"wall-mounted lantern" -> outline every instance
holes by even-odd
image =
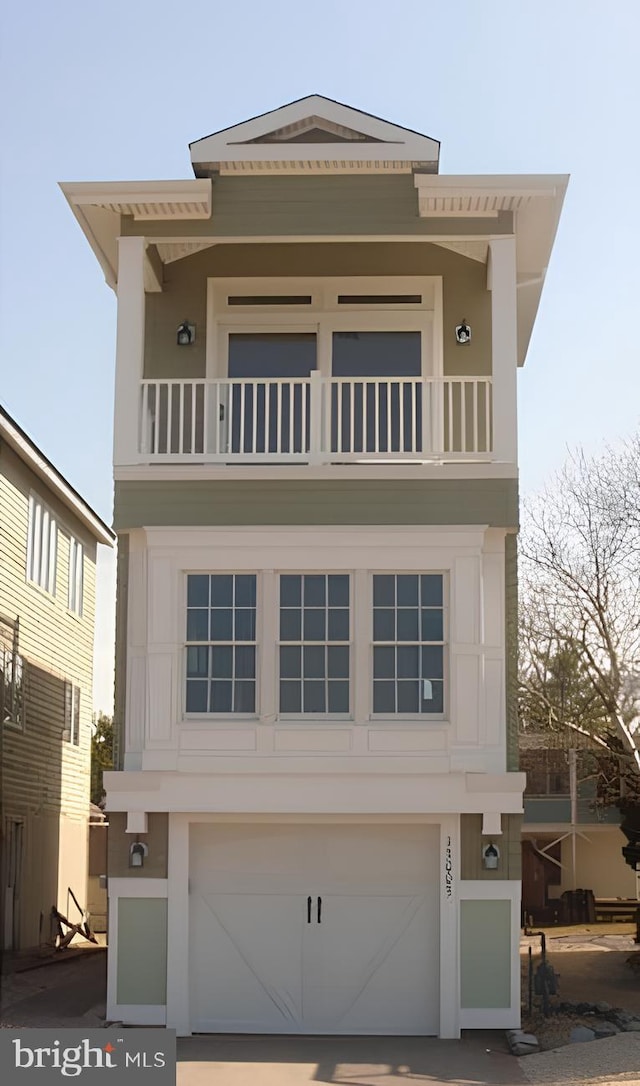
[[[486,870],[495,870],[499,867],[500,854],[499,849],[491,841],[487,845],[483,846],[482,853],[483,865]]]
[[[177,346],[187,346],[191,345],[195,342],[196,330],[195,325],[184,320],[177,330]]]
[[[130,845],[130,853],[129,866],[133,868],[142,868],[144,864],[144,860],[148,855],[148,847],[146,843],[136,841]]]
[[[465,318],[463,318],[461,323],[455,328],[456,342],[460,345],[464,345],[469,343],[471,338],[471,328],[467,323]]]

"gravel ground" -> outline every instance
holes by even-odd
[[[611,1038],[571,1045],[519,1059],[518,1063],[529,1082],[533,1084],[548,1084],[552,1086],[620,1086],[625,1083],[640,1086],[640,1035],[630,1033],[623,1033]]]

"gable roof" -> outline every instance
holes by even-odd
[[[114,545],[116,538],[115,534],[62,475],[2,406],[0,404],[0,442],[5,441],[34,474],[39,477],[56,496],[83,524],[97,542],[110,546]]]
[[[296,172],[329,169],[335,173],[340,166],[352,172],[410,171],[414,168],[437,174],[440,143],[433,138],[315,93],[194,141],[190,144],[192,164],[197,177],[206,177],[215,172],[261,171]]]

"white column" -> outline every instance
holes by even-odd
[[[460,815],[443,815],[440,827],[440,1025],[439,1036],[443,1039],[456,1039],[460,1037],[459,937]]]
[[[143,372],[145,320],[145,291],[144,286],[145,238],[138,236],[118,238],[117,328],[116,351],[114,452],[114,467],[138,462],[140,383]]]
[[[189,826],[188,815],[169,813],[168,849],[167,930],[167,973],[166,1020],[167,1027],[175,1029],[180,1037],[190,1035],[189,986]]]
[[[516,464],[517,460],[517,298],[516,275],[516,242],[513,236],[489,241],[488,288],[492,294],[492,364],[493,386],[493,455],[496,460]]]

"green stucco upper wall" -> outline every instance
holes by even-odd
[[[115,487],[114,524],[119,531],[147,526],[288,525],[377,525],[480,524],[507,528],[517,526],[518,508],[517,481],[513,479],[431,480],[305,480],[303,470],[300,480],[235,480],[231,469],[226,480],[152,481],[117,481]]]
[[[460,904],[460,1001],[462,1009],[481,1008],[508,1008],[511,1004],[511,902],[507,900],[463,900]]]
[[[117,1002],[121,1005],[166,1005],[167,927],[167,900],[163,898],[132,898],[120,897],[118,901],[117,988]]]
[[[404,175],[264,176],[218,177],[213,181],[212,216],[207,220],[154,221],[146,233],[155,237],[172,236],[253,237],[294,236],[307,237],[344,235],[355,236],[391,236],[486,235],[488,231],[487,218],[420,218],[417,192],[412,174]],[[513,216],[511,212],[501,212],[491,221],[490,230],[493,235],[513,232]],[[140,234],[140,223],[125,215],[122,220],[122,234],[129,235]]]
[[[163,292],[146,295],[145,378],[166,378],[183,379],[205,376],[207,279],[214,277],[276,277],[437,276],[443,278],[444,374],[463,376],[491,374],[491,296],[486,285],[486,268],[484,264],[433,244],[397,243],[320,243],[219,245],[164,266]],[[197,326],[197,340],[187,351],[176,346],[176,328],[186,319]],[[462,348],[455,342],[454,328],[464,317],[474,330],[471,342]]]

